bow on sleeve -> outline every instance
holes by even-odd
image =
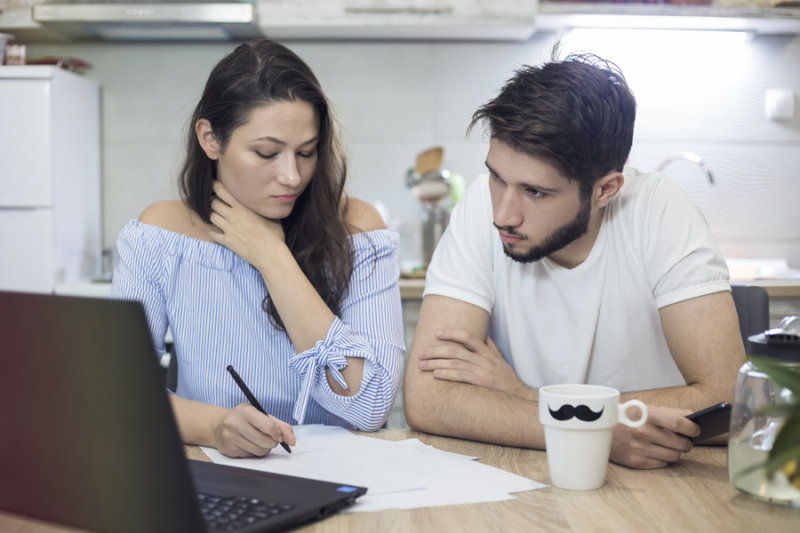
[[[319,341],[310,349],[292,356],[289,361],[290,368],[303,377],[300,394],[294,406],[293,417],[299,425],[303,423],[310,398],[315,387],[326,381],[324,369],[328,367],[332,376],[345,390],[349,388],[340,371],[348,365],[345,357],[365,357],[365,353],[369,352],[370,348],[366,341],[356,336],[346,334],[347,327],[336,316],[324,340]]]

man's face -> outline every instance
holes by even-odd
[[[486,161],[489,171],[494,225],[498,230],[506,255],[519,262],[532,262],[560,251],[584,235],[587,231],[591,215],[591,199],[582,197],[578,183],[563,176],[554,166],[542,159],[518,152],[500,141],[492,139]]]

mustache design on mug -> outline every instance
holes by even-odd
[[[569,404],[565,404],[555,412],[548,404],[548,410],[553,418],[560,421],[565,421],[575,417],[582,421],[591,422],[597,420],[603,415],[604,407],[598,412],[594,412],[587,405],[582,405],[574,406]]]

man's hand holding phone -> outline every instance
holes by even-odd
[[[729,431],[731,413],[731,403],[723,402],[698,411],[686,416],[701,427],[701,431],[698,436],[691,439],[692,443],[699,443],[716,436],[721,435]]]

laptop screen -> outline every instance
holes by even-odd
[[[154,349],[141,305],[134,302],[0,292],[0,329],[2,368],[0,375],[0,418],[3,428],[0,447],[0,508],[22,514],[95,530],[117,531],[122,523],[131,531],[158,531],[174,527],[174,531],[199,531],[203,528],[182,447],[162,383]]]
[[[0,510],[91,530],[114,532],[194,532],[235,526],[243,531],[279,531],[335,513],[366,492],[365,488],[207,463],[187,463],[148,328],[143,306],[134,302],[0,291],[0,425]],[[259,522],[252,524],[239,515],[238,504],[255,501],[250,518]],[[224,516],[208,507],[219,499],[232,502]]]

